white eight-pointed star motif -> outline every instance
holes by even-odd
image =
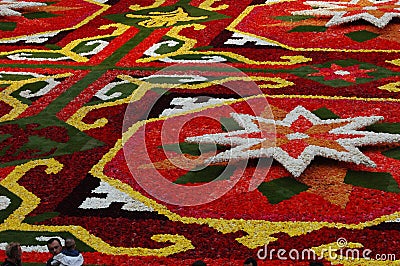
[[[342,119],[331,119],[323,120],[302,106],[297,106],[282,120],[267,119],[263,117],[245,114],[231,113],[232,118],[244,129],[224,133],[208,134],[186,138],[186,142],[199,143],[212,143],[231,146],[231,149],[219,153],[207,159],[205,163],[215,163],[224,161],[266,157],[272,157],[284,166],[295,177],[299,177],[315,157],[320,156],[336,160],[374,167],[377,165],[371,159],[360,151],[357,147],[385,143],[400,142],[400,134],[379,133],[357,130],[373,124],[384,118],[380,116],[364,116]]]
[[[365,20],[380,28],[385,27],[390,22],[393,17],[400,17],[400,2],[397,0],[385,0],[381,1],[375,0],[353,0],[349,2],[336,2],[314,1],[306,1],[305,4],[309,5],[314,9],[297,11],[292,12],[293,15],[329,16],[333,16],[326,24],[327,27],[360,20]]]

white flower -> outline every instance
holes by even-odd
[[[382,1],[370,0],[353,0],[349,2],[336,2],[314,1],[306,1],[305,4],[310,5],[314,9],[291,12],[294,15],[329,16],[333,16],[326,25],[328,27],[359,20],[365,20],[380,28],[384,27],[390,22],[393,17],[400,17],[400,4],[395,0],[386,0]]]
[[[371,167],[377,167],[374,162],[356,147],[384,143],[400,142],[400,134],[377,133],[357,130],[375,123],[384,118],[379,116],[361,117],[322,120],[308,110],[301,106],[297,106],[282,120],[276,120],[245,114],[232,113],[231,115],[238,124],[245,129],[225,133],[209,134],[187,138],[186,142],[219,144],[232,146],[232,148],[207,159],[205,163],[213,163],[232,160],[240,160],[252,158],[271,157],[278,161],[297,178],[302,173],[316,156],[320,156],[336,160],[365,165]],[[303,121],[302,126],[297,125]]]

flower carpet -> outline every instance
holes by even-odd
[[[309,265],[313,260],[328,265],[400,265],[400,2],[391,0],[315,1],[296,0],[144,0],[138,1],[116,0],[0,0],[0,249],[4,250],[7,243],[13,241],[21,242],[25,265],[42,265],[50,258],[45,242],[52,237],[74,237],[87,265],[189,265],[200,258],[210,265],[242,265],[246,258],[255,257],[260,265]]]

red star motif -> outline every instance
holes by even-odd
[[[355,83],[357,78],[374,78],[370,76],[367,73],[375,71],[375,69],[361,69],[360,70],[359,65],[355,65],[346,67],[342,67],[342,66],[336,64],[332,64],[330,68],[313,68],[315,69],[319,71],[319,72],[308,74],[308,76],[323,76],[325,81],[326,80],[332,80],[341,79],[348,82]]]

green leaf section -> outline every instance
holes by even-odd
[[[70,87],[68,89],[65,93],[62,94],[56,99],[47,106],[46,110],[47,114],[46,113],[47,116],[52,115],[56,116],[56,114],[64,108],[66,104],[67,104],[74,99],[81,93],[83,89],[87,88],[89,86],[103,75],[106,72],[103,70],[92,70],[91,72],[82,79],[77,82]]]
[[[223,131],[228,132],[232,131],[243,130],[244,128],[239,125],[233,118],[221,117],[220,120],[221,126]]]
[[[11,95],[19,100],[24,103],[29,105],[33,102],[28,98],[23,97],[19,94],[23,91],[29,90],[32,94],[37,92],[41,89],[47,86],[49,84],[45,81],[39,81],[35,82],[23,85],[22,87],[12,93],[11,94]]]
[[[18,242],[22,245],[28,246],[46,246],[46,240],[38,240],[39,237],[54,237],[58,236],[64,239],[69,238],[74,238],[76,242],[76,247],[79,251],[84,252],[94,252],[95,250],[68,232],[50,232],[42,231],[38,232],[24,231],[20,231],[9,230],[5,231],[1,231],[0,236],[1,242]]]
[[[0,143],[12,136],[11,134],[3,134],[1,135],[0,136]]]
[[[26,80],[32,78],[34,78],[34,76],[30,75],[26,75],[12,74],[2,73],[0,77],[0,80],[5,81],[15,81]]]
[[[102,100],[94,96],[92,100],[88,103],[85,105],[94,105],[110,101],[115,101],[119,99],[123,99],[131,96],[134,91],[138,88],[138,85],[131,83],[122,83],[124,84],[119,84],[115,86],[105,94],[109,96],[114,95],[119,95],[118,97],[114,97],[110,99],[106,100]]]
[[[99,43],[96,42],[92,44],[88,44],[92,41],[85,41],[80,43],[72,49],[72,51],[79,54],[83,53],[87,53],[92,51],[97,47],[99,46]],[[101,41],[108,41],[112,39],[113,38],[103,38],[105,39],[101,39]]]
[[[356,31],[345,34],[345,35],[353,40],[361,43],[375,38],[379,36],[380,35],[366,30],[362,30],[360,31]]]
[[[193,170],[182,176],[177,179],[174,183],[178,184],[199,183],[205,183],[210,182],[218,178],[220,180],[228,180],[232,175],[236,167],[235,167],[231,165],[227,166],[208,166],[200,170],[196,171],[196,169]]]
[[[204,54],[198,53],[200,54],[183,54],[172,56],[170,56],[171,59],[178,60],[182,60],[186,61],[191,60],[209,60],[211,56],[212,57],[214,56],[219,58],[223,58],[229,61],[230,62],[238,62],[237,60],[232,58],[221,55]],[[162,44],[155,52],[161,55],[175,52],[179,50],[183,45],[185,43],[180,40],[172,38],[164,38],[164,40],[171,40],[178,43],[178,44],[171,46],[170,46],[166,43]],[[162,78],[158,77],[157,77],[156,82],[157,80],[157,84],[162,82]],[[169,81],[173,78],[165,78],[163,79],[167,79],[167,83],[172,83]],[[208,80],[211,81],[213,80],[213,77],[208,77]],[[180,84],[183,82],[175,82],[171,84]],[[214,79],[220,79],[221,77],[220,75],[219,77],[215,77]],[[200,49],[193,49],[193,51],[197,50],[198,51]],[[180,78],[175,78],[173,79],[177,80]],[[146,81],[151,82],[151,79]],[[195,82],[190,83],[195,85]],[[197,82],[200,83],[202,82]]]
[[[163,95],[167,95],[171,93],[168,89],[165,88],[153,87],[152,86],[151,91],[156,93],[162,96]]]
[[[2,167],[24,163],[33,159],[40,159],[69,154],[79,151],[84,151],[103,146],[104,143],[93,138],[80,131],[74,127],[54,117],[49,117],[44,114],[32,117],[15,120],[1,124],[0,127],[5,124],[17,124],[20,128],[25,129],[27,125],[34,123],[39,124],[39,127],[34,130],[39,130],[51,126],[57,126],[61,128],[65,128],[69,137],[68,142],[57,142],[50,139],[44,139],[43,137],[36,135],[29,136],[29,142],[24,144],[23,146],[19,148],[16,155],[21,152],[27,152],[29,149],[32,153],[32,157],[28,159],[9,161],[0,164],[0,167]],[[50,154],[44,154],[52,149],[55,151]]]
[[[303,25],[292,28],[290,31],[287,32],[324,32],[328,29],[324,26],[320,26],[308,25]]]
[[[323,107],[316,110],[312,111],[312,113],[319,117],[319,118],[324,120],[331,119],[336,119],[341,118],[326,107]]]
[[[154,12],[160,13],[171,14],[179,8],[183,8],[184,12],[188,13],[188,16],[194,18],[193,20],[187,20],[177,21],[173,26],[185,25],[187,24],[200,23],[228,18],[228,16],[215,12],[199,8],[191,5],[189,0],[183,0],[173,5],[154,8],[118,14],[114,14],[105,16],[105,18],[109,19],[115,22],[121,23],[126,25],[133,26],[140,28],[145,28],[138,23],[144,21],[145,21],[154,16],[155,15],[150,14]],[[127,17],[126,14],[138,15],[143,17]],[[157,28],[165,28],[171,26],[166,24]],[[205,17],[207,18],[197,19],[200,17]]]
[[[72,49],[72,51],[79,54],[83,53],[87,53],[93,51],[99,44],[97,43],[89,44],[89,42],[82,42]]]
[[[285,177],[277,179],[268,182],[264,182],[257,188],[268,200],[272,204],[276,204],[288,199],[306,190],[310,187],[304,184],[299,182],[291,177]]]
[[[273,17],[274,19],[283,21],[296,22],[309,19],[312,18],[314,18],[314,16],[300,15],[294,15],[292,16],[277,16]]]
[[[383,155],[387,157],[395,159],[400,160],[400,148],[396,148],[392,149],[382,152]]]
[[[207,51],[215,47],[211,46],[200,46],[198,47],[192,48],[193,51],[203,51],[203,50]]]
[[[47,212],[34,216],[26,217],[23,222],[26,223],[30,224],[34,224],[38,222],[42,222],[46,220],[51,219],[58,216],[61,213],[55,212]]]
[[[63,48],[55,44],[45,44],[45,47],[52,50],[60,50]]]
[[[158,54],[166,54],[175,52],[180,49],[183,45],[184,43],[183,41],[172,38],[164,38],[164,41],[172,41],[177,43],[176,45],[170,46],[166,43],[162,43],[155,52]],[[159,79],[161,80],[162,78],[161,77],[157,77],[157,81]],[[161,83],[160,81],[159,83]]]
[[[366,127],[366,130],[376,132],[388,133],[395,134],[400,134],[400,123],[380,123],[372,125]]]
[[[58,143],[58,142],[39,136],[29,136],[29,141],[22,146],[19,150],[20,152],[33,151],[37,150],[37,153],[35,153],[35,156],[41,156],[50,152],[52,148],[57,147]]]
[[[15,22],[0,22],[0,30],[3,31],[11,31],[15,30],[15,29],[17,25],[17,23]]]
[[[29,13],[23,14],[24,17],[28,19],[32,19],[45,18],[49,18],[58,16],[58,15],[46,12],[32,12],[34,13]]]
[[[358,171],[354,171],[348,170],[344,182],[355,186],[367,188],[371,189],[375,189],[388,192],[400,193],[400,189],[399,186],[390,173],[372,172]]]
[[[176,76],[157,76],[153,77],[149,76],[146,80],[146,82],[159,85],[160,84],[164,84],[179,85],[184,83],[182,77]],[[207,76],[207,81],[210,82],[214,81],[218,81],[224,78],[229,78],[229,74],[224,76]],[[190,80],[185,83],[196,84],[200,84],[204,82],[205,81],[197,81],[188,79]],[[166,51],[168,52],[163,51],[160,47],[157,51],[157,53],[168,53],[172,51]],[[200,58],[204,55],[195,55],[198,60]],[[178,50],[178,48],[174,48],[173,51]],[[181,59],[186,59],[186,54],[185,56]],[[178,67],[176,71],[180,70]]]
[[[12,146],[10,145],[6,145],[8,146],[4,146],[0,151],[0,156],[4,156],[9,148]],[[0,141],[0,142],[1,143],[3,140]],[[11,136],[10,134],[9,137]]]
[[[0,195],[3,196],[7,197],[11,202],[7,207],[6,209],[0,210],[0,223],[5,222],[3,221],[7,218],[21,205],[22,201],[21,199],[4,187],[0,185]]]

